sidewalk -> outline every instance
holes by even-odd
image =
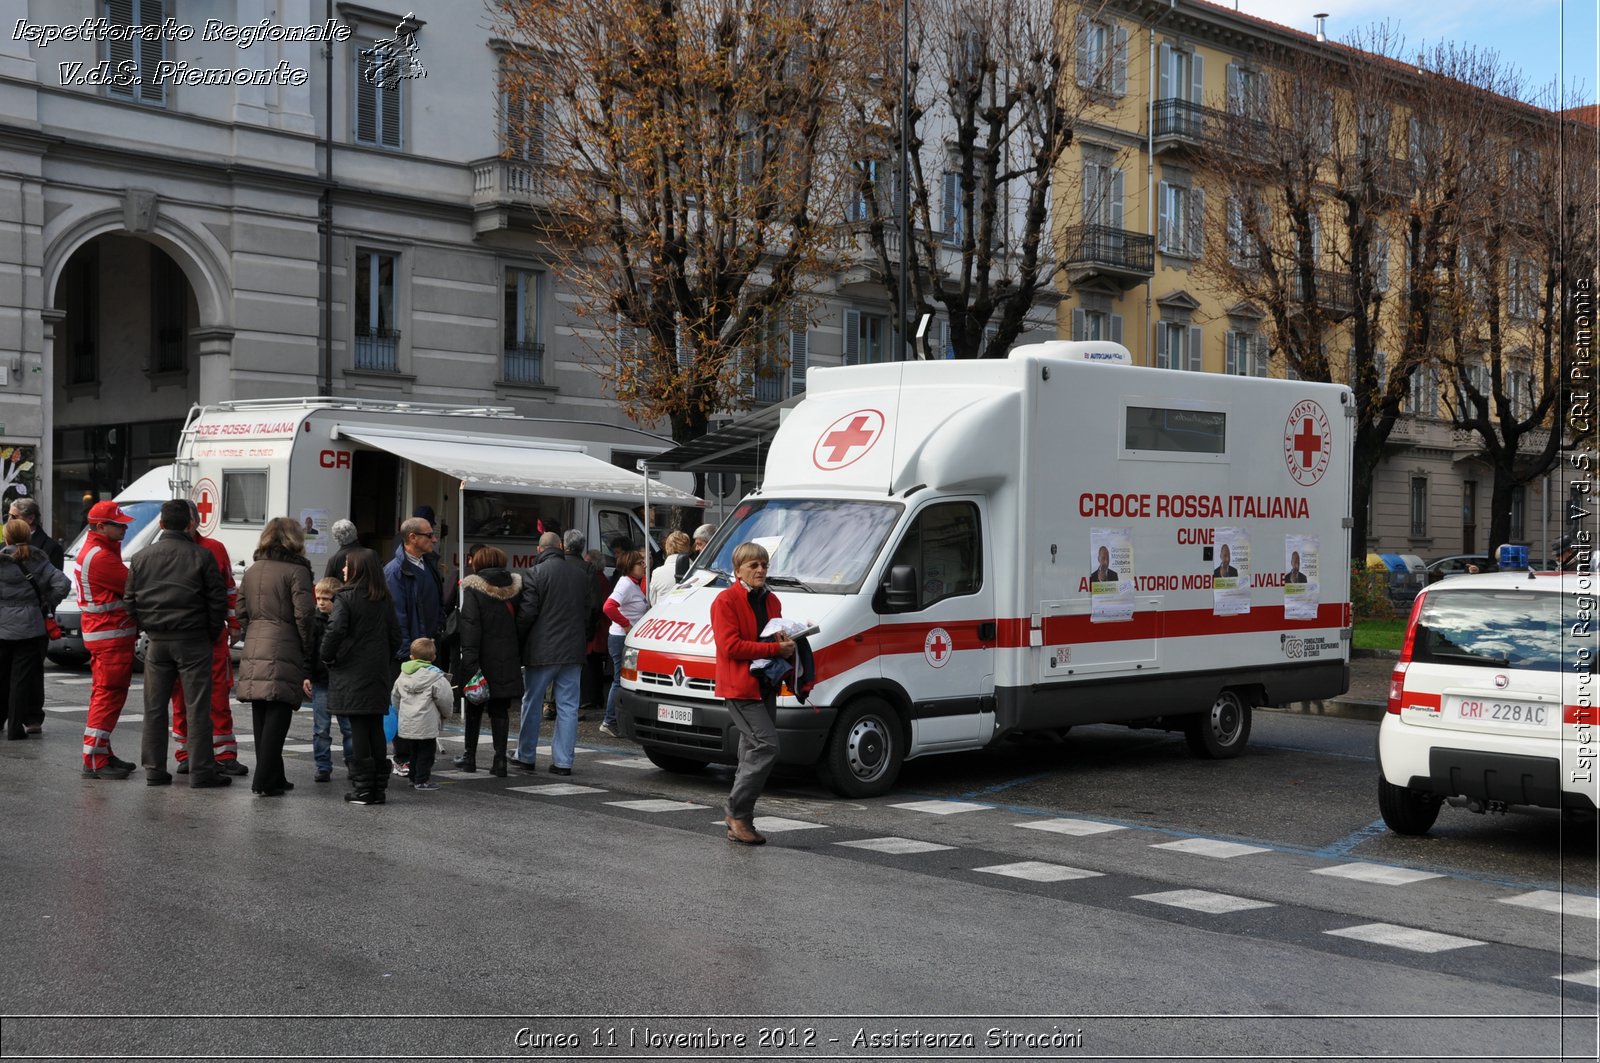
[[[1323,700],[1297,702],[1271,711],[1291,712],[1379,722],[1386,711],[1390,676],[1397,654],[1363,650],[1352,652],[1349,689],[1339,697]]]

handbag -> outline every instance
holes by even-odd
[[[486,702],[490,696],[489,684],[481,670],[474,674],[470,681],[463,687],[463,697],[469,702],[476,705]]]
[[[444,620],[439,639],[440,643],[447,646],[459,644],[460,612],[458,607],[450,611]]]
[[[44,624],[47,636],[51,641],[63,638],[63,631],[51,612],[45,608],[41,589],[38,585],[33,575],[21,561],[12,556],[23,576],[33,590],[44,618]]]
[[[384,733],[387,742],[393,742],[398,734],[398,715],[397,706],[390,704],[384,718]]]

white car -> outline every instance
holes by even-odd
[[[1399,661],[1392,672],[1387,712],[1379,729],[1379,805],[1384,822],[1397,834],[1422,835],[1432,827],[1444,802],[1478,812],[1548,808],[1592,816],[1597,805],[1596,753],[1600,746],[1600,674],[1595,670],[1596,578],[1590,574],[1502,572],[1457,576],[1426,588],[1415,601]]]

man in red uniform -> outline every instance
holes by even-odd
[[[113,756],[110,739],[125,702],[131,680],[137,629],[124,607],[123,596],[129,571],[120,556],[121,542],[132,519],[111,500],[94,503],[87,515],[89,531],[69,570],[80,612],[83,640],[91,659],[92,686],[83,744],[83,776],[98,779],[126,779],[136,765]]]
[[[239,626],[236,613],[237,591],[230,556],[221,541],[202,535],[199,530],[200,520],[197,508],[191,500],[191,537],[211,553],[222,575],[227,595],[226,625],[212,648],[211,716],[214,754],[217,770],[224,775],[248,776],[248,768],[239,762],[237,740],[231,706],[232,675],[231,670],[231,643],[238,636]],[[186,744],[186,715],[182,685],[176,684],[173,693],[170,731],[174,740],[177,775],[186,775],[189,771]]]

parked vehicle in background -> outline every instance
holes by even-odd
[[[1470,567],[1475,567],[1478,573],[1485,573],[1495,571],[1495,565],[1492,559],[1485,555],[1454,555],[1437,559],[1427,564],[1427,582],[1431,584],[1450,576],[1469,574]]]
[[[1597,805],[1595,746],[1598,722],[1592,671],[1596,646],[1593,591],[1588,575],[1515,572],[1457,576],[1425,590],[1414,603],[1400,657],[1392,673],[1388,707],[1379,732],[1379,808],[1386,825],[1398,834],[1421,835],[1431,829],[1444,803],[1481,813],[1546,808],[1593,816]]]

